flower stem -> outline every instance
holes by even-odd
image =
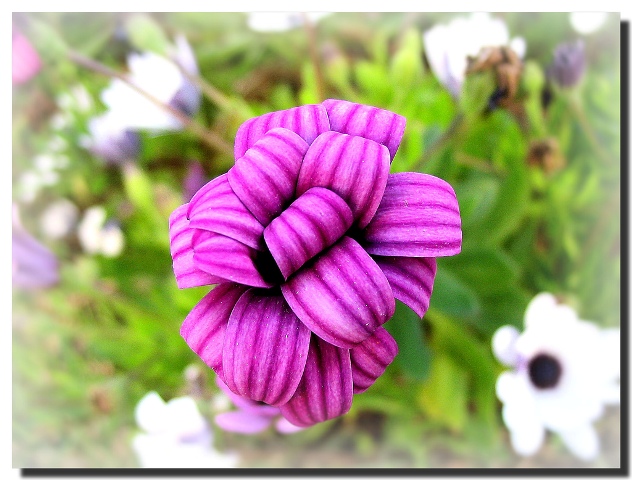
[[[459,113],[453,118],[452,122],[439,138],[425,150],[420,158],[415,162],[411,168],[414,171],[418,169],[446,146],[460,129],[463,123],[464,117],[463,113]]]
[[[317,46],[316,29],[314,24],[305,13],[302,13],[305,28],[307,35],[311,59],[314,67],[315,81],[319,103],[325,101],[325,93],[324,84],[321,61],[318,51]]]
[[[191,132],[213,149],[229,155],[233,155],[233,148],[220,136],[216,133],[205,128],[191,119],[185,114],[178,110],[162,102],[149,93],[135,85],[124,75],[96,61],[86,57],[74,51],[70,51],[68,54],[70,60],[79,65],[112,78],[116,78],[122,81],[150,101],[176,118]]]
[[[221,109],[225,111],[237,113],[241,118],[241,120],[245,120],[253,116],[248,112],[244,111],[237,106],[234,102],[217,88],[200,76],[192,74],[185,69],[178,63],[172,60],[172,63],[178,68],[185,78],[195,84],[207,98]]]

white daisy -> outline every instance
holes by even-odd
[[[143,53],[133,53],[128,56],[129,81],[161,102],[177,109],[188,115],[194,115],[200,105],[200,90],[188,80],[174,63],[168,59],[152,52]],[[120,79],[114,79],[111,83],[101,94],[102,101],[109,109],[110,123],[118,125],[120,131],[143,129],[158,131],[183,129],[183,125],[178,119],[155,104]],[[169,55],[190,74],[197,74],[198,70],[193,52],[184,37],[178,37]]]
[[[558,303],[551,293],[540,293],[529,303],[525,315],[525,330],[521,333],[513,326],[503,326],[493,335],[492,346],[495,355],[502,363],[514,369],[502,373],[497,380],[496,392],[503,405],[503,419],[510,432],[512,445],[517,453],[527,456],[533,454],[541,447],[547,430],[557,433],[570,451],[580,459],[588,461],[595,458],[599,451],[599,441],[592,423],[602,415],[605,404],[619,404],[619,335],[619,329],[601,329],[592,323],[580,319],[571,307]]]
[[[508,28],[501,19],[492,17],[486,12],[477,12],[468,17],[456,17],[448,23],[436,25],[424,33],[424,45],[425,53],[431,68],[438,79],[450,92],[455,97],[459,97],[465,77],[468,56],[477,56],[483,47],[508,46],[514,50],[519,57],[523,58],[526,51],[526,42],[520,37],[515,38],[510,41]]]
[[[316,23],[331,13],[327,12],[249,12],[247,22],[249,27],[253,30],[263,32],[281,32],[291,30],[303,26],[305,22],[305,15],[311,23]]]
[[[238,458],[234,453],[222,453],[214,450],[212,446],[212,433],[205,419],[200,413],[194,400],[190,397],[179,397],[166,402],[155,392],[150,392],[141,399],[135,409],[135,417],[138,427],[144,432],[136,434],[132,441],[132,446],[142,467],[147,468],[231,468],[236,466]]]
[[[92,254],[101,254],[108,257],[117,257],[122,251],[125,243],[123,233],[116,223],[112,222],[106,222],[106,212],[104,208],[100,206],[94,206],[87,209],[77,229],[77,234],[81,245],[85,252]]]

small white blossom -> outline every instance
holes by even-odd
[[[40,225],[43,233],[49,238],[54,239],[59,239],[69,234],[75,225],[79,214],[78,209],[75,204],[66,199],[61,199],[56,201],[46,208],[42,214],[40,221]]]
[[[104,208],[99,206],[94,206],[87,209],[78,227],[78,237],[84,251],[91,254],[101,254],[108,257],[113,257],[117,256],[122,252],[124,245],[124,237],[120,228],[114,223],[106,223],[106,213]]]
[[[305,22],[304,14],[311,23],[316,23],[331,13],[327,12],[307,12],[303,13],[299,12],[249,12],[247,21],[249,28],[256,31],[265,32],[281,32],[286,31],[303,26]]]
[[[570,21],[571,25],[576,32],[586,35],[590,34],[600,29],[607,19],[607,12],[570,12]]]
[[[526,52],[526,44],[523,38],[518,37],[510,40],[508,28],[501,19],[492,17],[486,12],[477,12],[468,17],[456,17],[448,23],[435,25],[424,34],[425,53],[432,70],[439,80],[450,92],[455,97],[459,97],[465,77],[468,56],[477,56],[483,47],[509,46],[521,59]]]
[[[190,397],[177,397],[165,403],[156,392],[150,392],[141,399],[135,408],[135,418],[138,426],[142,431],[133,438],[132,445],[141,466],[145,468],[231,468],[236,466],[239,458],[233,453],[222,453],[215,450],[212,445],[213,436],[207,422],[200,413],[194,400]]]
[[[509,431],[513,448],[518,453],[526,456],[534,454],[542,445],[546,430],[557,433],[571,452],[581,460],[593,460],[599,453],[599,440],[592,423],[602,415],[605,405],[619,403],[620,350],[619,345],[619,329],[601,329],[592,323],[580,319],[571,307],[558,303],[553,295],[542,292],[529,303],[525,315],[525,328],[521,334],[514,326],[504,326],[495,333],[492,340],[493,352],[502,363],[514,369],[502,373],[497,380],[496,392],[503,405],[503,419]]]

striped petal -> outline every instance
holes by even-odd
[[[351,407],[353,395],[353,385],[349,350],[338,348],[312,335],[303,377],[294,395],[290,401],[280,407],[282,415],[293,424],[301,427],[305,427],[337,417],[348,412]]]
[[[395,155],[404,133],[406,122],[406,118],[392,112],[371,106],[354,103],[342,100],[328,99],[323,102],[328,114],[332,131],[363,137],[369,139],[386,146],[389,151],[391,161]]]
[[[458,202],[451,186],[446,182],[434,176],[418,173],[399,173],[389,175],[388,181],[382,200],[374,217],[366,229],[363,244],[367,252],[374,255],[414,257],[435,257],[455,255],[461,251],[462,236]]]
[[[283,275],[285,280],[309,260],[340,239],[353,223],[353,215],[346,203],[337,195],[331,191],[320,187],[316,187],[309,190],[302,195],[264,230],[264,240]]]
[[[240,395],[275,406],[286,403],[293,395],[303,374],[309,346],[311,332],[302,324],[288,306],[281,295],[267,295],[263,292],[251,289],[242,296],[235,306],[231,314],[226,332],[223,355],[224,381],[231,390]]]
[[[379,327],[373,334],[357,346],[350,350],[353,385],[353,390],[354,394],[359,394],[367,390],[384,372],[387,366],[391,364],[398,352],[398,347],[396,342],[393,338],[383,327]]]
[[[223,376],[222,361],[222,355],[225,333],[229,317],[234,306],[245,291],[247,287],[231,283],[223,283],[211,290],[191,311],[184,320],[180,330],[181,335],[192,350],[211,368],[220,376]]]
[[[333,345],[344,348],[352,348],[368,337],[394,314],[395,302],[392,291],[385,276],[377,265],[355,240],[345,236],[317,258],[308,268],[302,268],[280,287],[284,297],[297,316],[312,332]]]
[[[428,309],[436,272],[436,258],[398,257],[385,257],[375,256],[374,259],[388,280],[393,292],[394,297],[408,306],[422,319]]]
[[[209,231],[224,235],[256,249],[260,249],[263,243],[262,239],[263,227],[238,198],[231,188],[226,174],[217,177],[208,183],[194,195],[189,204],[187,212],[191,227]]]
[[[215,233],[203,230],[197,230],[194,234],[192,239],[193,251],[193,262],[198,269],[215,276],[230,281],[250,286],[268,288],[273,285],[262,277],[257,268],[256,263],[259,255],[257,251],[231,238]]]
[[[326,187],[339,195],[349,205],[359,228],[363,228],[369,223],[376,211],[386,187],[390,165],[388,150],[382,145],[364,138],[333,132],[326,132],[317,138],[306,153],[299,175],[297,187],[297,197],[313,187]]]
[[[308,148],[308,144],[297,134],[287,129],[276,128],[269,131],[260,139],[237,161],[227,174],[228,180],[233,191],[245,206],[262,225],[268,225],[272,219],[279,215],[294,196],[298,174],[303,158]]]
[[[221,278],[207,273],[196,267],[193,258],[192,238],[195,230],[189,227],[189,222],[185,215],[188,208],[188,203],[177,208],[171,215],[169,220],[170,247],[173,263],[173,268],[178,287],[182,289],[186,288],[220,283],[226,280]]]
[[[241,158],[246,152],[250,148],[271,129],[279,127],[290,130],[297,134],[310,145],[316,137],[322,133],[330,130],[329,118],[323,105],[305,105],[286,110],[271,112],[248,120],[239,127],[235,140],[235,159]]]

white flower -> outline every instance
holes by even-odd
[[[594,32],[603,26],[607,18],[607,12],[570,12],[570,21],[571,25],[576,32],[586,35]]]
[[[140,138],[137,132],[122,128],[116,116],[110,111],[89,120],[88,125],[89,135],[85,136],[80,139],[80,144],[102,159],[107,163],[114,164],[119,164],[134,158],[138,155],[140,147]]]
[[[502,363],[514,369],[501,373],[496,384],[496,392],[503,405],[503,419],[510,432],[512,445],[517,453],[527,456],[535,453],[543,443],[546,430],[557,433],[571,452],[579,458],[586,461],[594,459],[599,451],[599,441],[592,423],[602,415],[605,404],[619,404],[619,384],[620,368],[619,329],[601,329],[592,323],[580,319],[571,307],[558,303],[553,295],[542,292],[529,303],[525,315],[525,330],[521,333],[513,326],[502,326],[492,337],[492,347],[495,355]]]
[[[304,14],[312,23],[316,23],[321,19],[331,14],[329,12],[307,12],[303,13],[299,12],[249,12],[247,22],[249,27],[253,30],[263,32],[279,32],[286,31],[303,26],[305,22]]]
[[[58,239],[63,237],[70,233],[76,222],[79,214],[78,209],[74,203],[66,199],[60,199],[46,208],[42,214],[40,221],[42,232],[48,237],[52,239]]]
[[[509,34],[506,24],[500,18],[493,18],[486,12],[477,12],[468,17],[458,17],[445,24],[436,25],[424,33],[425,54],[432,69],[439,80],[450,92],[455,97],[459,97],[465,77],[465,73],[467,66],[467,56],[477,56],[483,47],[508,46],[514,50],[519,57],[523,58],[526,51],[526,43],[520,36],[510,41]]]
[[[88,253],[95,254],[99,253],[109,257],[114,257],[119,255],[123,249],[124,245],[124,237],[122,231],[116,224],[111,222],[106,223],[106,213],[104,208],[99,206],[94,206],[87,209],[78,227],[78,237],[83,249]]]
[[[133,53],[128,56],[129,81],[161,102],[178,109],[188,115],[194,114],[199,107],[200,92],[182,73],[176,64],[168,59],[152,52]],[[142,129],[158,131],[183,129],[183,125],[178,119],[158,106],[120,79],[115,79],[101,94],[102,101],[108,107],[112,124],[117,125],[120,131]],[[171,55],[174,61],[180,64],[188,73],[197,74],[197,65],[192,51],[184,37],[178,37]]]
[[[238,459],[234,453],[220,453],[212,448],[212,433],[205,419],[200,413],[194,400],[188,396],[175,398],[166,403],[162,399],[156,392],[150,392],[141,399],[135,408],[135,418],[138,426],[143,432],[136,435],[132,441],[132,446],[142,467],[147,468],[231,468],[236,466]]]

